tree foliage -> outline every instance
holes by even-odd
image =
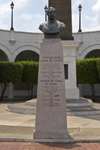
[[[23,70],[23,66],[21,64],[12,62],[0,62],[0,80],[1,92],[1,96],[0,100],[3,100],[3,97],[5,93],[6,89],[9,84],[10,83],[14,84],[18,84],[22,83]]]
[[[93,102],[95,99],[95,93],[94,84],[96,84],[100,83],[99,77],[98,75],[97,64],[97,60],[96,58],[92,59],[94,58],[88,58],[90,59],[79,60],[78,59],[76,64],[77,68],[77,80],[78,84],[89,84],[91,85],[91,89],[93,98]]]
[[[39,62],[27,61],[22,61],[21,63],[23,66],[23,83],[26,83],[28,85],[28,89],[29,97],[32,98],[33,94],[33,87],[37,84],[38,80],[38,72]]]

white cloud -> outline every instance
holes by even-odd
[[[36,17],[34,18],[40,19],[44,19],[44,15],[38,14],[36,14],[32,16]]]
[[[100,0],[97,0],[96,4],[92,7],[92,9],[95,13],[99,13],[97,12],[100,11]]]
[[[27,25],[28,29],[27,27],[27,31],[31,32],[35,31],[33,32],[41,32],[38,28],[41,23],[44,22],[44,18],[45,20],[44,15],[39,14],[35,14],[35,16],[34,14],[30,25]],[[30,27],[30,28],[29,29],[29,27]]]
[[[93,25],[95,26],[88,27],[84,27],[83,30],[86,31],[96,31],[100,30],[100,25],[96,26],[98,25]]]
[[[1,2],[0,7],[0,15],[4,15],[3,16],[11,11],[10,7],[10,3],[8,2],[3,4]]]
[[[26,14],[24,13],[20,16],[18,17],[21,19],[31,20],[32,18],[32,14]]]
[[[85,31],[93,31],[100,30],[100,0],[97,0],[96,4],[92,7],[92,10],[94,14],[93,16],[85,16],[85,20],[87,20],[83,22],[85,23],[85,26],[82,28],[84,32]],[[87,26],[85,22],[88,21],[88,22]]]
[[[73,6],[72,4],[73,9],[77,9],[76,8],[78,9],[79,4],[80,4],[84,1],[82,0],[75,0],[77,1],[73,0]]]
[[[34,1],[35,2],[40,0],[13,0],[13,1],[15,4],[15,10],[17,8],[18,9],[22,8],[26,6],[27,6],[28,3],[32,1],[33,2]],[[45,2],[45,4],[49,1],[47,0],[42,0],[44,4]]]
[[[93,20],[93,18],[88,16],[85,16],[85,19],[91,21]]]
[[[94,11],[95,17],[93,18],[93,22],[94,21],[98,24],[100,24],[100,0],[98,0],[96,4],[92,7],[93,13]]]
[[[0,5],[0,29],[8,29],[8,25],[6,24],[5,23],[5,22],[7,19],[9,15],[11,10],[10,7],[10,2],[8,2],[4,3],[4,1],[2,2],[1,0]]]
[[[20,9],[26,6],[27,6],[27,4],[32,0],[14,0],[15,8],[16,9]]]
[[[8,29],[8,26],[6,24],[5,25],[1,19],[0,24],[0,29]]]
[[[76,0],[75,5],[77,5],[81,4],[83,0]]]
[[[17,18],[20,18],[23,23],[23,29],[22,30],[24,31],[31,32],[35,31],[33,32],[40,32],[38,28],[40,23],[44,22],[45,17],[43,16],[45,15],[37,14],[24,14],[26,13],[23,14],[19,17],[18,15]],[[19,29],[17,30],[20,30],[20,27],[18,27]]]
[[[18,18],[26,20],[31,20],[35,19],[33,20],[39,19],[40,21],[40,19],[43,20],[44,20],[44,16],[40,14],[33,14],[23,13],[22,15],[17,17]]]
[[[47,0],[43,0],[43,3],[47,3],[49,1]]]

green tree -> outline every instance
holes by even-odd
[[[39,62],[27,61],[22,61],[21,63],[23,66],[23,83],[27,84],[28,85],[28,89],[29,97],[32,98],[33,96],[33,87],[37,84],[38,80],[38,72]]]
[[[77,67],[77,83],[80,84],[90,84],[91,88],[92,96],[93,101],[95,101],[95,91],[94,84],[96,84],[100,83],[99,80],[99,78],[97,68],[97,59],[93,58],[95,59],[90,58],[89,59],[79,60],[78,59],[76,63]]]
[[[97,67],[99,78],[100,80],[100,58],[98,58],[97,61]]]
[[[9,85],[9,83],[15,84],[19,84],[22,83],[23,70],[23,66],[21,64],[13,62],[0,62],[0,81],[1,91],[1,95],[0,100],[3,100],[4,95],[8,85]]]

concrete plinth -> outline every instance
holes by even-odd
[[[53,132],[55,131],[51,132],[40,132],[36,131],[38,132],[34,132],[34,138],[37,139],[68,139],[69,138],[68,133],[64,132],[60,131],[62,132]]]
[[[68,65],[67,69],[68,68],[67,74],[68,73],[67,77],[69,78],[65,79],[65,87],[66,95],[66,99],[79,99],[80,97],[79,90],[77,86],[76,73],[76,53],[78,50],[78,49],[80,42],[74,41],[62,41],[64,54],[64,65]]]
[[[53,39],[55,40],[50,39],[48,40],[44,40],[42,44],[41,42],[40,49],[39,71],[38,84],[38,90],[37,101],[36,118],[36,122],[34,136],[35,139],[65,139],[69,138],[69,135],[67,130],[66,111],[66,107],[65,88],[64,72],[63,61],[63,47],[60,39]]]
[[[13,97],[13,84],[11,83],[9,83],[8,90],[8,97],[9,99],[13,99],[14,95]]]

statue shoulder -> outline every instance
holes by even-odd
[[[47,21],[39,25],[39,28],[42,32],[43,30],[43,28],[46,24],[47,26]]]
[[[61,28],[62,29],[66,27],[64,23],[57,20],[57,23],[60,29]]]

